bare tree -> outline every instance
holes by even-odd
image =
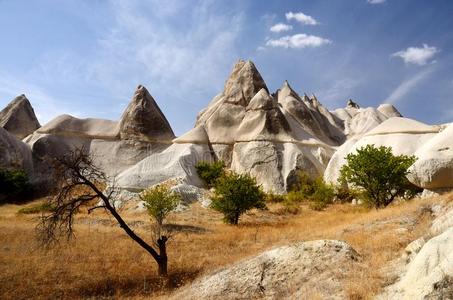
[[[167,276],[167,260],[166,243],[169,238],[165,235],[156,236],[156,242],[157,249],[147,243],[133,231],[119,214],[113,203],[115,196],[115,187],[111,188],[108,193],[103,191],[99,186],[107,182],[107,178],[104,172],[97,168],[89,154],[83,149],[76,149],[63,157],[54,159],[54,165],[58,178],[57,191],[55,196],[51,201],[54,208],[51,213],[42,216],[40,222],[37,227],[40,239],[46,246],[58,241],[62,237],[69,239],[74,236],[74,230],[73,226],[75,216],[83,205],[91,205],[87,212],[89,213],[97,209],[104,209],[110,213],[129,237],[133,240],[150,254],[158,264],[158,274],[161,276]],[[94,201],[98,203],[93,206]]]

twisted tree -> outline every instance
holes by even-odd
[[[54,208],[50,213],[42,215],[37,228],[40,240],[44,245],[48,246],[58,241],[63,237],[69,240],[74,237],[74,222],[75,216],[80,210],[82,206],[89,206],[88,214],[97,209],[103,209],[110,213],[127,235],[152,256],[158,265],[158,274],[161,276],[167,276],[167,260],[166,243],[169,238],[165,235],[161,235],[156,238],[156,249],[145,241],[132,230],[118,212],[114,205],[116,190],[113,186],[108,192],[104,192],[100,186],[104,185],[107,181],[107,177],[104,172],[95,166],[92,159],[85,149],[75,149],[75,150],[60,158],[55,158],[52,162],[56,171],[58,182],[55,196],[49,200]]]

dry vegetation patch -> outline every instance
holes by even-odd
[[[425,233],[430,221],[428,206],[443,199],[416,199],[377,211],[346,204],[332,205],[324,211],[313,211],[304,206],[298,214],[281,214],[281,206],[273,203],[267,211],[252,211],[244,216],[239,226],[224,225],[219,214],[195,204],[190,210],[172,215],[169,221],[175,233],[168,245],[169,257],[169,278],[165,280],[157,279],[155,263],[149,255],[128,238],[107,214],[99,212],[90,215],[83,213],[79,215],[76,227],[76,239],[67,243],[63,242],[56,248],[47,251],[40,249],[34,238],[35,215],[16,213],[25,206],[3,205],[0,209],[0,299],[86,298],[103,298],[126,297],[140,298],[164,296],[176,288],[188,283],[197,277],[274,247],[289,244],[296,241],[322,239],[338,239],[347,241],[362,257],[359,268],[352,273],[343,275],[349,277],[347,293],[351,299],[368,299],[391,280],[381,271],[382,267],[401,255],[403,249],[411,241]],[[150,242],[151,236],[148,217],[141,213],[124,213],[127,221],[133,224],[133,228]]]

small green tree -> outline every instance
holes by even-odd
[[[176,209],[179,204],[181,200],[180,195],[175,192],[171,191],[166,185],[161,184],[148,189],[141,193],[139,197],[144,203],[145,208],[147,209],[148,213],[156,222],[161,228],[165,219],[169,213]]]
[[[391,203],[396,196],[402,195],[410,189],[411,184],[407,179],[408,169],[416,160],[415,156],[399,155],[397,156],[393,155],[391,147],[386,147],[382,146],[377,148],[373,145],[368,145],[357,150],[357,153],[351,153],[346,156],[347,164],[342,167],[340,173],[340,184],[350,184],[356,187],[363,189],[365,198],[372,205],[378,208],[385,207]]]
[[[202,161],[198,163],[197,163],[195,167],[200,178],[206,183],[208,187],[212,187],[215,185],[215,181],[223,175],[225,171],[225,165],[223,161],[216,161],[211,163],[209,162]]]
[[[253,208],[264,209],[266,208],[265,201],[265,194],[257,184],[254,178],[247,174],[237,174],[233,172],[229,172],[224,174],[217,180],[211,206],[215,210],[224,214],[224,221],[229,224],[237,225],[240,217],[244,212]]]

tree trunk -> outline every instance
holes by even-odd
[[[159,249],[159,257],[157,261],[158,265],[158,275],[161,276],[167,276],[167,271],[168,259],[166,249],[166,243],[168,239],[166,236],[162,236],[157,241]]]

